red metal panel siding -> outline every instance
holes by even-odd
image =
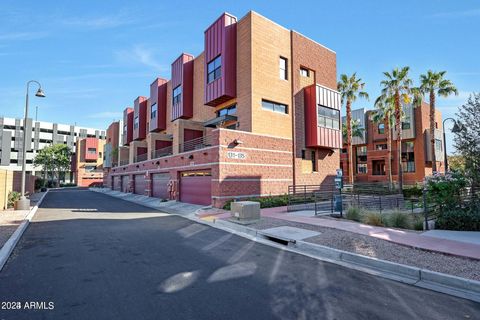
[[[184,129],[184,142],[189,141],[194,139],[199,138],[203,136],[203,131],[197,130],[188,129]]]
[[[84,157],[85,161],[87,161],[91,160],[96,161],[98,158],[98,151],[99,153],[98,146],[98,139],[94,138],[85,138],[84,140],[84,144],[82,144],[83,150],[82,150]],[[90,153],[89,154],[88,149],[95,149],[95,153]]]
[[[146,117],[147,109],[147,98],[142,96],[140,96],[135,99],[134,104],[134,118],[138,116],[139,122],[139,126],[135,129],[134,127],[133,132],[133,140],[142,140],[146,138],[147,121]]]
[[[172,146],[172,141],[158,140],[156,140],[155,143],[155,150],[157,150],[171,146]]]
[[[236,24],[237,18],[225,13],[215,21],[205,32],[205,64],[204,68],[205,72],[205,105],[216,106],[236,96]],[[207,67],[208,63],[214,59],[221,54],[222,65],[221,70],[221,77],[211,83],[207,83],[208,68]]]
[[[202,176],[182,176],[180,182],[180,201],[188,203],[204,205],[210,205],[212,201],[211,196],[211,176],[207,175]]]
[[[124,145],[128,145],[129,143],[133,141],[133,109],[131,108],[126,108],[124,111],[124,124],[126,124],[126,130],[124,130]]]
[[[150,86],[150,104],[151,106],[155,104],[157,105],[157,112],[156,117],[150,119],[150,125],[149,132],[156,132],[166,130],[167,104],[167,79],[157,78]],[[151,117],[148,114],[147,117]]]
[[[180,101],[172,106],[172,121],[181,118],[191,118],[193,115],[193,62],[194,57],[191,55],[183,53],[178,59],[173,62],[172,67],[172,91],[181,84],[182,88],[182,92]],[[173,93],[172,98],[173,100]]]
[[[170,179],[170,174],[168,173],[161,173],[157,174],[152,174],[151,179],[152,177],[152,196],[157,198],[164,199],[168,199],[168,183]]]
[[[318,140],[317,127],[318,129],[317,121],[316,98],[316,90],[315,85],[313,85],[304,88],[304,98],[305,120],[305,136],[306,134],[305,141],[306,147],[314,147],[318,146]]]

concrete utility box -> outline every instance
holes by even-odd
[[[231,202],[231,219],[239,222],[243,222],[254,221],[260,219],[260,203],[252,201],[240,201],[236,202]]]

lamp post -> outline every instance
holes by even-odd
[[[444,149],[444,156],[445,170],[445,174],[448,170],[448,160],[447,156],[446,139],[445,126],[445,122],[448,120],[452,120],[454,123],[454,125],[451,131],[454,133],[460,132],[461,131],[461,127],[454,118],[447,118],[443,120],[442,127],[443,131]]]
[[[44,93],[39,82],[34,80],[27,81],[26,92],[26,101],[24,117],[23,126],[23,136],[22,165],[21,188],[21,195],[20,199],[16,202],[15,207],[16,210],[30,210],[30,202],[25,196],[25,191],[26,169],[26,159],[27,137],[27,124],[29,101],[29,87],[31,83],[35,83],[39,87],[35,95],[35,96],[40,97],[45,97]]]

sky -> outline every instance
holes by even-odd
[[[22,117],[25,103],[25,83],[32,79],[40,81],[47,96],[43,99],[30,98],[30,111],[33,118],[38,106],[38,120],[70,124],[104,129],[114,120],[120,119],[122,110],[140,95],[149,96],[149,84],[157,77],[170,78],[170,65],[182,51],[196,55],[203,51],[203,31],[225,10],[241,19],[251,9],[290,29],[294,29],[337,52],[337,75],[355,73],[365,81],[370,101],[358,100],[353,107],[372,109],[374,99],[379,95],[383,71],[391,71],[394,67],[411,66],[410,76],[418,86],[419,75],[430,69],[437,71],[447,70],[447,76],[457,87],[460,95],[437,99],[437,104],[444,117],[454,117],[458,107],[464,103],[472,91],[480,92],[480,40],[480,4],[479,0],[447,1],[438,0],[370,1],[264,1],[124,1],[120,0],[96,1],[35,1],[1,0],[0,5],[0,117]],[[447,135],[447,150],[452,153],[452,134]]]

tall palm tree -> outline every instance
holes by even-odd
[[[413,81],[408,76],[409,68],[408,66],[400,69],[396,68],[391,71],[393,72],[384,72],[385,79],[381,81],[382,91],[382,95],[376,100],[378,101],[384,99],[387,97],[392,97],[394,105],[395,125],[397,140],[396,140],[398,156],[397,158],[398,176],[399,187],[400,191],[403,189],[403,170],[401,160],[401,151],[402,128],[401,124],[403,105],[410,104],[410,103],[415,107],[421,104],[421,94],[419,89],[413,87]]]
[[[363,134],[365,130],[361,125],[360,120],[358,119],[351,119],[351,130],[352,138],[356,137],[361,138],[363,138]],[[346,122],[342,124],[342,136],[344,140],[347,140],[347,135],[348,135]]]
[[[345,74],[340,75],[340,80],[337,85],[338,90],[340,94],[342,102],[346,104],[346,119],[347,129],[346,127],[347,134],[346,141],[347,139],[348,161],[348,183],[353,185],[353,165],[352,142],[352,130],[351,126],[352,122],[351,106],[353,102],[355,102],[357,98],[364,98],[368,100],[368,94],[363,90],[365,85],[359,77],[358,79],[355,72],[349,77]]]
[[[387,156],[385,162],[388,174],[389,187],[391,190],[393,186],[392,171],[392,129],[395,124],[395,109],[393,97],[382,97],[382,99],[377,99],[374,106],[375,108],[370,118],[374,123],[378,124],[382,123],[385,124],[385,132],[387,140]]]
[[[458,91],[451,81],[443,78],[447,71],[435,72],[429,69],[427,73],[420,75],[420,87],[421,93],[425,95],[429,94],[430,112],[430,135],[431,143],[432,165],[432,170],[433,172],[437,171],[435,148],[435,107],[436,95],[444,97],[447,97],[452,94],[458,95]]]

